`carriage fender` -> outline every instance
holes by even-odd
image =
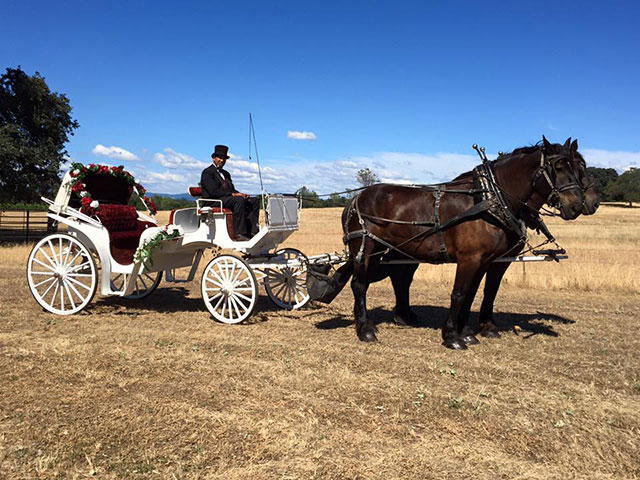
[[[101,270],[100,288],[102,294],[107,294],[111,292],[110,281],[111,283],[111,260],[108,233],[104,227],[99,227],[79,222],[71,221],[67,218],[49,212],[48,216],[60,223],[67,225],[69,229],[89,250],[97,253],[100,262]]]

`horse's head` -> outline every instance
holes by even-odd
[[[588,173],[586,163],[583,157],[578,151],[578,143],[576,138],[571,144],[570,151],[571,151],[574,167],[577,175],[577,179],[582,189],[584,200],[582,213],[586,215],[594,214],[599,206],[599,197],[595,189],[593,177]]]
[[[558,209],[562,218],[566,220],[574,219],[582,213],[584,198],[582,186],[579,182],[571,147],[571,139],[567,139],[564,145],[552,144],[543,136],[542,157],[540,168],[533,181],[534,185],[534,190],[545,198],[547,204]]]

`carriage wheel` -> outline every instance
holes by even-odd
[[[46,310],[55,314],[66,315],[77,313],[85,307],[92,299],[96,291],[98,283],[98,276],[95,261],[87,248],[76,238],[66,234],[54,234],[46,237],[36,244],[29,255],[27,267],[27,277],[31,292],[37,302]]]
[[[144,272],[138,275],[136,279],[136,283],[134,289],[130,295],[124,296],[121,298],[136,300],[144,298],[153,293],[160,283],[162,279],[162,271],[158,272]],[[130,276],[131,275],[120,273],[116,274],[112,272],[111,285],[111,291],[123,291]]]
[[[286,248],[275,253],[286,261],[298,261],[300,266],[287,266],[281,269],[265,269],[266,275],[264,281],[265,289],[271,301],[276,305],[281,308],[289,310],[297,309],[307,304],[310,298],[306,286],[306,280],[308,264],[308,259],[303,253],[295,249],[290,248]]]
[[[219,321],[230,324],[238,323],[248,318],[252,313],[255,307],[258,295],[257,282],[254,274],[250,267],[241,259],[232,255],[220,255],[211,260],[206,267],[203,274],[201,290],[203,299],[207,308],[214,317]]]

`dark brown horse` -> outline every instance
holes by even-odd
[[[551,144],[543,137],[542,145],[523,148],[460,176],[451,182],[435,186],[412,187],[384,184],[375,185],[364,190],[345,207],[342,218],[345,238],[350,254],[349,263],[353,269],[351,286],[354,294],[354,311],[357,335],[361,341],[376,341],[376,327],[367,316],[366,294],[369,284],[390,276],[396,297],[394,320],[399,323],[411,323],[416,319],[409,305],[409,288],[419,262],[436,263],[458,263],[448,318],[442,329],[443,345],[453,349],[466,349],[466,345],[479,343],[468,323],[470,308],[482,278],[487,276],[480,316],[480,334],[490,337],[499,336],[492,318],[494,301],[503,275],[510,263],[493,263],[499,257],[516,254],[523,249],[526,232],[524,220],[528,213],[537,211],[545,202],[558,207],[562,218],[568,220],[576,218],[583,210],[585,200],[576,161],[577,145],[573,149],[569,139],[564,145]],[[402,260],[416,263],[400,264],[386,263]],[[541,205],[525,205],[537,198]]]

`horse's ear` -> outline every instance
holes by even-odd
[[[577,152],[578,148],[578,142],[576,138],[571,144],[571,151],[576,152]]]
[[[550,147],[551,147],[552,144],[548,141],[544,135],[543,134],[542,140],[543,138],[543,147],[546,149]]]
[[[569,147],[571,143],[571,137],[569,137],[566,141],[563,146],[563,148],[569,148]]]

